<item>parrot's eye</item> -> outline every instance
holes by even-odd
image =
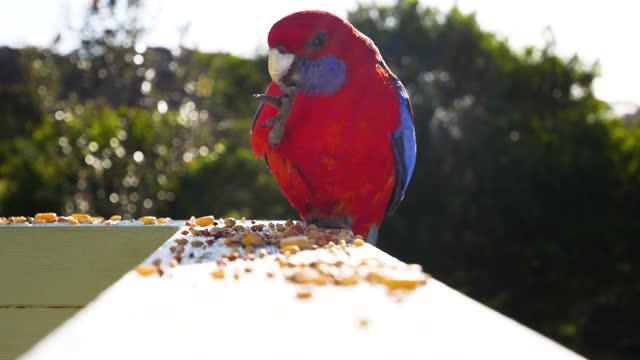
[[[326,33],[322,32],[320,32],[314,36],[311,42],[311,47],[315,49],[320,48],[324,43],[326,39]]]

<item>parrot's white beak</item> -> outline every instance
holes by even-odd
[[[295,55],[290,53],[283,53],[274,48],[270,49],[268,57],[268,70],[273,82],[279,84],[284,76],[286,75],[290,68],[294,60]]]

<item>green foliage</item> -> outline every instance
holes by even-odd
[[[20,51],[11,49],[0,49],[0,79],[3,79],[0,83],[0,140],[6,139],[18,134],[25,134],[29,128],[34,127],[34,120],[38,120],[40,109],[39,100],[35,91],[24,83],[27,75],[20,64],[21,60]]]
[[[182,48],[171,50],[145,47],[137,41],[142,31],[136,24],[140,9],[137,3],[129,3],[127,14],[118,14],[110,3],[93,6],[81,31],[82,43],[78,50],[66,56],[57,55],[54,51],[29,49],[0,51],[0,62],[8,65],[5,78],[11,85],[0,89],[0,97],[8,99],[0,108],[6,140],[0,142],[0,214],[30,214],[41,211],[56,211],[60,213],[86,212],[106,215],[117,213],[127,218],[150,214],[184,217],[193,214],[260,216],[267,213],[277,217],[293,214],[262,161],[255,161],[247,147],[250,120],[256,104],[250,103],[251,94],[263,91],[267,80],[265,59],[251,60],[225,54],[205,54]],[[196,201],[204,195],[216,201]],[[268,202],[255,202],[256,194]]]
[[[298,215],[285,201],[271,174],[266,171],[266,166],[262,160],[256,160],[251,150],[245,146],[238,146],[238,144],[229,144],[226,150],[226,154],[217,161],[204,163],[202,167],[180,178],[182,191],[171,211],[174,216],[183,217],[187,214],[202,214],[206,213],[221,214],[236,217],[281,219],[286,218],[294,218]],[[248,124],[246,121],[241,128],[244,134],[248,133]]]
[[[540,50],[530,48],[519,54],[510,49],[507,43],[480,29],[473,15],[463,15],[455,8],[445,15],[412,1],[401,1],[393,7],[361,7],[351,15],[351,22],[376,41],[385,59],[407,86],[414,103],[418,141],[418,161],[414,178],[398,214],[389,218],[382,228],[383,247],[400,258],[419,262],[437,277],[493,307],[579,351],[600,358],[637,358],[640,344],[630,331],[640,319],[632,304],[640,301],[639,273],[631,265],[638,260],[636,243],[640,230],[635,219],[640,201],[638,127],[629,127],[607,114],[607,106],[592,96],[591,85],[598,69],[583,65],[577,57],[565,60],[555,56],[551,44]]]

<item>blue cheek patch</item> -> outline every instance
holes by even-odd
[[[314,95],[332,95],[341,89],[346,79],[346,66],[343,61],[333,56],[325,56],[317,60],[302,60],[299,66],[299,72],[302,77],[301,86],[298,90],[304,93]]]

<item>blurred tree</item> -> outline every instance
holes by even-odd
[[[638,177],[638,133],[607,114],[607,106],[592,96],[591,85],[598,69],[584,66],[576,57],[563,61],[553,53],[553,43],[540,50],[528,48],[521,55],[512,51],[506,42],[480,29],[473,15],[463,15],[455,8],[445,15],[412,1],[399,1],[395,6],[361,6],[349,16],[352,23],[375,40],[387,62],[407,86],[414,104],[418,142],[418,161],[414,178],[398,214],[388,219],[382,227],[382,247],[401,258],[420,263],[445,282],[581,352],[604,358],[639,356],[640,340],[630,331],[640,318],[632,303],[640,300],[639,271],[630,265],[639,261],[636,242],[640,229],[634,218],[640,204]]]
[[[53,49],[0,52],[0,61],[11,64],[7,72],[12,91],[8,109],[0,108],[11,121],[5,123],[7,139],[0,144],[0,212],[30,214],[40,211],[111,213],[123,214],[126,218],[149,214],[166,214],[177,217],[218,211],[217,215],[240,214],[250,216],[268,206],[259,206],[254,197],[241,194],[267,193],[265,198],[272,199],[271,213],[281,216],[291,212],[264,165],[247,156],[248,129],[255,104],[249,104],[251,94],[262,90],[267,80],[265,59],[249,60],[226,54],[205,54],[180,47],[172,50],[146,47],[140,38],[144,31],[139,22],[143,8],[140,1],[129,1],[121,7],[117,1],[91,1],[81,30],[81,42],[77,50],[65,56],[58,55]],[[214,207],[210,202],[195,202],[204,193],[217,200]],[[246,178],[246,183],[230,182],[229,178]],[[202,187],[191,186],[203,182]]]
[[[27,77],[26,70],[21,63],[21,55],[19,50],[7,48],[0,48],[0,141],[21,134],[26,134],[30,128],[37,124],[39,116],[40,106],[37,94],[33,88],[29,87],[26,81]]]

